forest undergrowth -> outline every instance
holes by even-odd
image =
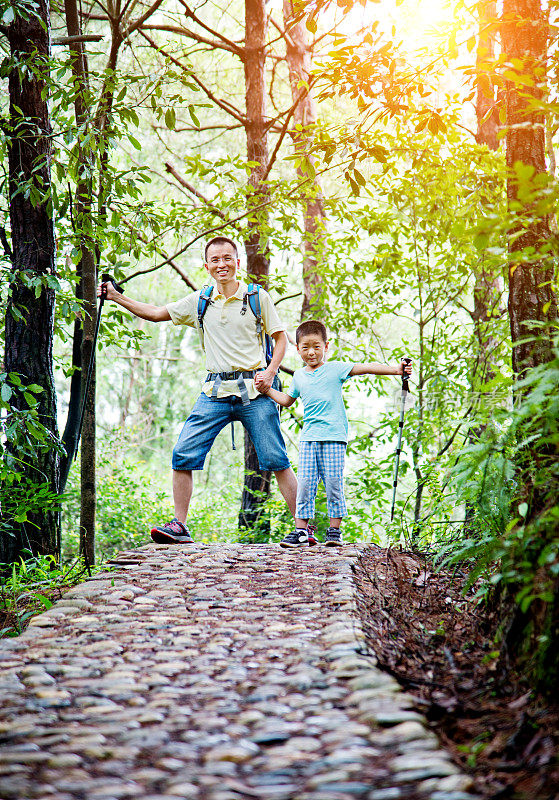
[[[500,618],[496,611],[476,600],[474,587],[464,594],[467,574],[459,569],[435,571],[431,560],[425,555],[372,545],[360,559],[355,576],[360,591],[358,603],[370,649],[375,654],[380,668],[392,674],[416,701],[418,707],[461,769],[472,776],[476,791],[485,798],[519,800],[557,800],[559,783],[558,747],[559,743],[559,706],[534,694],[522,676],[503,668],[499,659],[498,635]]]

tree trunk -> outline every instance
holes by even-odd
[[[507,82],[506,94],[507,133],[506,138],[507,162],[510,172],[507,185],[508,209],[521,209],[516,214],[530,218],[530,208],[519,195],[519,180],[514,171],[515,164],[520,163],[534,169],[536,175],[546,172],[544,115],[537,103],[544,100],[548,36],[548,23],[539,0],[504,0],[502,35],[503,49],[509,61],[517,59],[523,64],[521,71],[534,76],[534,87],[519,86],[511,81]],[[509,245],[509,297],[508,306],[513,347],[513,370],[518,377],[531,367],[548,362],[552,355],[548,324],[557,317],[557,306],[552,288],[553,264],[539,254],[550,238],[548,219],[534,216],[531,222],[521,221]],[[528,247],[537,255],[523,260],[517,254]],[[533,330],[532,323],[547,323],[544,329]],[[522,341],[538,333],[537,341]]]
[[[267,197],[267,192],[263,179],[267,171],[269,158],[267,136],[266,111],[265,41],[267,24],[265,0],[245,0],[245,35],[244,68],[245,79],[247,160],[254,163],[249,178],[247,201],[249,205],[260,205]],[[255,450],[246,429],[244,433],[245,451],[245,478],[239,517],[239,528],[253,528],[260,519],[263,506],[270,492],[271,472],[260,470]],[[250,233],[245,243],[248,279],[267,288],[269,268],[267,237],[263,232],[267,223],[268,214],[266,209],[259,209],[249,227]],[[269,531],[269,523],[264,523],[263,532]]]
[[[74,335],[80,339],[80,405],[84,402],[85,381],[81,379],[88,372],[92,357],[94,360],[93,343],[97,313],[96,283],[97,275],[95,256],[94,224],[93,161],[91,144],[82,145],[89,132],[89,116],[85,99],[89,91],[88,68],[83,42],[74,42],[70,48],[74,87],[74,102],[76,125],[79,131],[76,197],[75,229],[80,256],[78,272],[77,297],[83,301],[83,324],[80,333],[75,326]],[[90,566],[95,561],[95,512],[96,490],[95,453],[95,363],[92,369],[92,377],[85,403],[85,409],[81,440],[81,501],[80,524],[80,552]],[[65,12],[68,37],[78,37],[82,34],[76,0],[65,0]],[[79,433],[77,426],[71,427],[75,420],[71,405],[64,437],[69,449],[68,459],[72,459],[78,444],[77,437]],[[76,400],[77,390],[73,384],[72,389],[76,389],[71,400]],[[69,464],[65,474],[69,472]]]
[[[541,254],[550,239],[548,219],[537,215],[519,190],[522,186],[517,166],[532,167],[535,176],[545,172],[545,142],[544,115],[538,108],[540,102],[545,100],[548,24],[539,0],[504,0],[503,9],[502,42],[507,61],[521,65],[521,72],[534,76],[534,86],[526,86],[508,82],[506,89],[507,129],[507,164],[510,170],[507,187],[509,210],[521,218],[509,245],[509,297],[508,306],[513,347],[513,370],[518,381],[533,367],[546,364],[552,356],[550,324],[558,314],[552,287],[553,267],[550,259]],[[546,561],[538,570],[537,583],[552,586],[550,600],[535,599],[526,611],[522,611],[515,599],[519,586],[508,585],[505,603],[512,609],[505,626],[504,657],[510,656],[529,676],[539,689],[553,694],[559,674],[559,581],[549,571]],[[549,446],[533,442],[526,445],[518,459],[516,480],[528,505],[526,523],[537,525],[538,518],[545,509],[547,481],[543,481],[539,472],[549,468],[550,458],[556,458],[556,452],[547,450]],[[540,535],[542,552],[546,545],[545,530],[533,535]],[[530,336],[537,336],[536,341],[523,341]],[[517,386],[516,393],[520,398],[521,392]]]
[[[296,129],[291,133],[296,151],[311,158],[309,154],[312,141],[312,128],[317,122],[316,107],[310,90],[300,84],[310,80],[311,62],[307,39],[306,29],[302,20],[292,23],[296,16],[292,0],[283,0],[283,10],[284,26],[287,33],[286,42],[286,56],[293,103],[297,104],[292,117]],[[321,280],[318,272],[322,257],[321,237],[325,229],[325,217],[322,192],[320,182],[316,178],[305,195],[303,213],[304,220],[303,299],[301,311],[301,320],[319,315],[323,299],[324,284]],[[300,179],[304,180],[308,175],[299,166],[296,171]]]
[[[484,64],[491,64],[495,54],[495,35],[492,28],[497,18],[496,0],[482,0],[478,5],[479,32],[476,68],[478,77],[476,101],[477,135],[477,143],[486,145],[490,150],[495,151],[500,147],[498,137],[499,123],[496,92],[496,87],[484,68]],[[496,338],[491,334],[492,316],[498,304],[501,293],[499,276],[489,271],[482,256],[480,265],[475,276],[473,317],[478,345],[478,361],[482,367],[481,384],[495,376],[495,369],[492,362],[497,344]],[[472,384],[472,390],[476,390],[477,386]],[[473,376],[474,383],[477,376]]]
[[[52,444],[58,441],[55,389],[53,377],[52,358],[55,293],[48,279],[55,274],[55,244],[50,191],[51,130],[48,107],[47,82],[36,73],[26,72],[24,77],[18,68],[21,63],[30,63],[47,78],[50,54],[50,11],[48,0],[38,0],[33,10],[15,18],[8,28],[10,56],[14,65],[9,74],[10,132],[8,143],[9,186],[13,273],[5,323],[6,342],[5,367],[7,372],[18,373],[25,384],[37,384],[44,389],[37,397],[39,421],[49,432],[52,441],[35,445],[32,452],[26,452],[24,447],[13,453],[20,461],[24,485],[31,495],[38,484],[46,484],[53,493],[59,493],[59,453]],[[0,561],[11,562],[17,559],[25,547],[37,554],[60,554],[60,514],[57,508],[48,507],[30,514],[28,521],[14,527],[12,536],[5,537],[1,545]],[[20,412],[28,407],[22,394],[13,395],[13,409]]]

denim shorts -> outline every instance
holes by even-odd
[[[245,427],[255,448],[260,470],[279,471],[289,468],[290,464],[281,432],[278,405],[270,398],[263,395],[251,400],[247,406],[243,406],[240,397],[232,396],[221,398],[212,398],[202,393],[185,423],[173,451],[172,466],[173,470],[203,470],[205,458],[218,434],[228,423],[238,421]]]

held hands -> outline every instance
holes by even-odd
[[[268,368],[261,372],[257,372],[254,378],[255,387],[261,394],[266,394],[271,387],[275,376],[275,373]]]

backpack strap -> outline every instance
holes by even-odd
[[[247,301],[256,320],[256,328],[257,336],[261,344],[266,364],[269,363],[266,341],[264,335],[264,330],[261,312],[261,306],[259,294],[261,288],[259,284],[250,283],[247,287],[247,291],[243,298],[243,308],[241,314],[245,313]]]
[[[213,291],[213,284],[202,288],[199,294],[197,310],[197,316],[199,328],[203,331],[203,318],[207,310],[207,308],[210,302]]]
[[[197,309],[198,330],[202,348],[204,351],[203,320],[204,316],[211,301],[211,297],[213,292],[213,284],[202,288],[199,293]]]

